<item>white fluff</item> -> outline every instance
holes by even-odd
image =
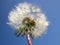
[[[34,31],[32,32],[34,37],[39,37],[43,34],[44,34],[46,30],[48,25],[49,25],[49,21],[48,23],[46,16],[42,13],[41,12],[40,8],[37,7],[32,5],[32,4],[25,2],[26,3],[21,3],[16,6],[15,9],[13,9],[10,13],[9,11],[8,19],[8,23],[7,24],[14,27],[15,28],[19,28],[22,24],[22,20],[26,17],[28,17],[35,20],[36,24],[36,27]]]

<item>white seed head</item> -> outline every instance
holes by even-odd
[[[32,31],[32,35],[35,37],[38,37],[45,33],[46,30],[48,25],[49,25],[49,22],[48,22],[46,17],[45,14],[41,13],[41,9],[37,7],[32,5],[32,4],[25,2],[26,3],[21,3],[16,6],[15,9],[13,9],[10,13],[9,11],[8,19],[8,23],[7,24],[14,27],[14,28],[18,28],[22,25],[22,21],[25,17],[29,17],[29,18],[34,20],[36,24],[35,29],[34,27],[34,31]]]

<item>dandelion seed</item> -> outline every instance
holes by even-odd
[[[13,26],[16,30],[17,28],[17,33],[15,33],[19,36],[22,35],[29,35],[33,38],[39,37],[43,35],[41,34],[44,34],[49,24],[49,22],[48,22],[46,17],[45,14],[42,13],[40,8],[37,7],[32,5],[33,4],[30,4],[26,2],[24,3],[20,3],[20,4],[16,6],[16,8],[9,13],[8,18],[8,25]],[[29,40],[30,40],[29,37],[30,36],[27,36]],[[31,42],[30,41],[30,43],[31,43]]]

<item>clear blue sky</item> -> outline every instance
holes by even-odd
[[[10,12],[12,8],[15,8],[13,7],[19,3],[24,2],[29,2],[34,4],[40,7],[43,12],[43,14],[44,12],[50,22],[50,24],[47,30],[47,34],[43,35],[39,40],[39,38],[32,40],[33,45],[60,45],[60,0],[0,0],[0,45],[27,45],[27,41],[26,37],[19,37],[17,38],[14,34],[14,30],[8,25],[5,23],[8,21],[8,17],[7,17],[9,12]]]

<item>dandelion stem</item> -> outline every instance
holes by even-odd
[[[28,40],[28,45],[32,45],[32,42],[31,42],[29,34],[26,34],[27,42]]]

